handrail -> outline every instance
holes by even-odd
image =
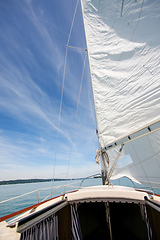
[[[81,181],[80,187],[81,187],[84,181],[89,178],[93,177],[94,178],[96,176],[102,177],[103,176],[99,173],[97,174],[91,175],[85,178]]]
[[[148,189],[148,194],[155,195],[159,196],[159,194],[157,194],[152,190],[155,189],[159,189],[157,187],[145,186],[144,185],[140,186],[136,186],[133,180],[131,179],[127,176],[123,176],[123,177],[129,179],[127,180],[131,180],[130,181],[133,185],[134,189],[137,191],[143,191],[147,192]],[[122,186],[120,183],[120,178],[116,179],[119,181],[119,185]],[[143,181],[141,182],[148,183],[147,181]],[[151,182],[154,183],[156,182]]]
[[[136,187],[136,186],[133,180],[131,179],[127,176],[123,176],[123,177],[129,179],[127,180],[131,180],[130,181],[133,185],[135,189]],[[116,179],[119,181],[119,184],[121,187],[120,182],[120,178]]]
[[[0,204],[3,203],[16,199],[27,195],[31,194],[35,192],[38,192],[38,201],[36,202],[39,202],[40,191],[50,189],[54,187],[48,187],[50,188],[45,188],[37,189],[33,191],[26,193],[25,193],[21,195],[19,195],[15,197],[1,201]],[[55,187],[55,189],[52,193],[54,192],[61,187],[64,187],[65,185],[61,185],[57,187]],[[52,194],[48,195],[49,196],[42,201],[44,201]],[[72,187],[73,186],[69,186],[69,185],[70,184],[66,185],[68,187]]]
[[[38,190],[34,190],[34,191],[23,194],[12,198],[1,201],[0,204],[3,203],[16,199],[22,197],[26,195],[28,195],[35,192],[40,190],[39,188]]]
[[[55,191],[61,187],[65,187],[66,186],[72,188],[77,188],[77,189],[81,187],[75,186],[71,186],[69,185],[75,184],[79,182],[81,181],[79,181],[77,182],[75,182],[71,184],[64,185],[60,185],[46,197],[43,201],[45,201],[49,196],[53,196],[52,195]],[[63,192],[64,195],[66,192]],[[61,192],[60,197],[62,194]]]
[[[82,181],[78,181],[76,182],[65,185],[60,185],[56,187],[52,187],[46,188],[37,189],[33,191],[19,195],[12,198],[1,201],[0,204],[16,199],[22,197],[33,193],[38,192],[38,201],[37,201],[39,204],[40,191],[51,189],[55,188],[55,190],[46,197],[43,201],[44,201],[52,194],[58,189],[61,187],[68,186],[66,187],[71,187],[72,189],[72,186],[69,186],[80,182]],[[75,186],[73,187],[80,188],[76,186]],[[81,184],[80,185],[81,187]]]
[[[16,199],[22,197],[33,193],[38,192],[38,199],[37,203],[39,203],[40,191],[51,189],[53,189],[53,187],[49,187],[50,188],[45,188],[37,189],[33,191],[19,195],[12,198],[1,201],[0,204]],[[46,198],[42,200],[42,202],[44,201],[52,194],[58,189],[65,186],[72,188],[77,188],[77,189],[81,187],[82,186],[72,186],[70,185],[76,184],[81,182],[82,181],[79,181],[72,183],[65,185],[67,184],[63,185],[60,185],[56,187],[54,187],[56,189],[51,193],[46,197]]]
[[[52,189],[53,187],[38,189],[35,190],[30,192],[26,193],[23,194],[9,199],[1,201],[0,204],[16,199],[33,193],[38,192],[38,199],[37,204],[36,204],[31,207],[25,208],[25,212],[26,211],[34,207],[36,207],[45,202],[48,201],[54,198],[46,199],[48,198],[60,188],[66,186],[69,188],[74,188],[76,190],[82,188],[83,188],[82,185],[85,180],[89,178],[95,178],[99,176],[100,178],[101,176],[100,172],[99,174],[95,174],[87,177],[83,179],[80,181],[75,182],[65,185],[60,185],[56,187],[54,187],[54,191],[51,193],[46,197],[39,203],[40,194],[40,190],[41,191],[49,189]],[[126,176],[123,176],[128,179],[129,179],[131,183],[132,183],[135,190],[140,191],[141,191],[141,187],[140,186],[136,186],[132,179]],[[142,191],[149,190],[149,185],[148,187],[142,186]],[[67,193],[69,192],[68,190],[66,191],[64,193],[64,191],[57,195],[61,196],[64,196],[66,192]],[[159,195],[153,192],[153,196],[154,195],[160,196]],[[74,185],[78,183],[80,183],[80,185],[78,186]],[[21,214],[21,210],[17,212],[19,213],[17,214]],[[3,217],[1,219],[0,217],[0,221],[2,221]],[[119,181],[119,185],[121,185],[120,183]],[[151,191],[150,194],[152,194]],[[10,214],[9,215],[10,217]],[[12,218],[12,215],[11,216]]]
[[[11,218],[21,214],[29,210],[37,207],[42,204],[56,198],[58,198],[56,197],[46,200],[51,194],[61,187],[68,186],[66,187],[72,188],[76,188],[76,190],[82,188],[80,183],[80,186],[70,186],[72,185],[80,182],[82,181],[78,181],[78,182],[71,183],[66,185],[60,185],[56,187],[55,186],[55,190],[39,203],[39,201],[40,191],[49,189],[53,188],[53,187],[38,189],[21,195],[5,200],[1,201],[0,204],[3,203],[19,198],[24,196],[27,195],[31,194],[37,191],[38,191],[38,203],[31,206],[27,207],[23,209],[7,215],[2,217],[0,217],[0,222],[4,221]],[[65,194],[63,191],[58,197],[60,196],[64,196]],[[84,180],[88,178],[90,177],[88,177],[84,179],[82,180]]]

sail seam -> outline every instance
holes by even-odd
[[[129,41],[128,44],[130,43],[133,37],[139,22],[142,12],[143,4],[144,4],[144,0],[143,0],[140,11],[139,17],[136,25],[131,36]],[[120,61],[122,57],[123,53],[123,50],[121,53],[118,61]],[[118,62],[115,66],[114,71],[115,69],[118,65],[119,64]]]
[[[155,129],[150,131],[149,128],[154,125],[160,123],[160,120],[157,121],[142,128],[123,137],[119,139],[118,139],[115,141],[102,148],[102,151],[110,150],[110,149],[114,148],[119,145],[123,143],[125,144],[132,141],[147,135],[160,130],[159,126],[157,129]],[[136,137],[132,138],[131,137],[132,135],[144,130],[147,129],[149,130],[145,133]],[[126,138],[130,139],[127,142]],[[123,139],[124,139],[124,141],[122,141]]]
[[[156,153],[152,155],[152,156],[145,159],[140,162],[143,163],[148,160],[152,157],[153,157],[160,153],[160,151]],[[139,163],[135,163],[135,164],[130,165],[130,169],[131,168],[135,166],[139,165]]]
[[[153,156],[160,153],[160,150],[158,153],[154,154],[153,148],[149,138],[148,137],[147,135],[148,144],[149,142],[150,147],[152,150],[153,155],[151,156]],[[157,164],[160,169],[160,165],[158,161],[157,162],[157,158],[156,160]]]
[[[151,184],[149,180],[145,170],[144,169],[143,164],[142,166],[142,161],[140,161],[139,157],[135,149],[135,146],[134,148],[132,141],[131,144],[136,156],[137,156],[138,161],[139,159],[139,164],[140,164],[143,170],[145,176],[150,186],[150,187],[152,190],[153,191],[152,185]]]

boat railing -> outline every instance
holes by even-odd
[[[82,186],[85,180],[89,179],[93,179],[100,178],[101,176],[101,174],[95,174],[79,180],[80,181],[75,181],[68,183],[70,184],[66,184],[55,186],[54,186],[47,188],[36,189],[36,190],[16,196],[6,200],[1,201],[0,204],[8,202],[25,196],[36,193],[37,191],[37,203],[33,205],[28,206],[25,208],[16,212],[12,213],[10,213],[7,215],[0,217],[0,222],[4,221],[8,221],[8,219],[12,219],[13,217],[18,216],[27,211],[29,211],[36,208],[40,205],[53,199],[57,197],[57,196],[61,196],[63,197],[66,193],[71,192],[73,192],[83,188],[86,186]],[[116,180],[118,181],[116,184],[111,182],[111,185],[117,185],[117,183],[121,186],[132,187],[137,191],[140,191],[145,192],[151,196],[152,198],[152,195],[160,196],[160,192],[157,192],[151,188],[151,191],[150,188],[148,186],[142,185],[141,186],[131,180],[130,178],[126,177],[130,182],[131,184],[122,184],[122,178]],[[43,190],[51,190],[51,193],[47,196],[44,199],[40,201],[40,195]],[[92,182],[92,184],[90,180],[90,184],[87,183],[87,187],[95,185],[95,181]],[[56,191],[58,191],[58,193],[59,194],[55,194]],[[52,199],[52,194],[54,194],[54,196]],[[59,191],[61,188],[62,190],[63,191]],[[42,195],[41,194],[41,199],[42,199]],[[36,197],[32,198],[35,199],[35,198]],[[31,201],[30,204],[32,204]],[[25,205],[26,207],[26,202]]]
[[[0,205],[4,203],[4,204],[11,201],[27,196],[32,194],[37,193],[37,203],[33,205],[29,199],[28,205],[29,204],[30,206],[28,208],[25,201],[25,204],[23,204],[27,207],[14,213],[9,214],[3,217],[0,216],[0,222],[11,218],[16,216],[24,212],[25,211],[31,210],[34,207],[36,207],[50,200],[53,199],[58,196],[64,196],[67,192],[77,191],[78,189],[85,188],[81,186],[84,181],[85,180],[89,178],[95,178],[99,175],[98,174],[94,174],[96,175],[93,175],[83,179],[82,178],[78,181],[74,181],[75,179],[71,182],[67,184],[67,179],[65,184],[57,185],[59,186],[54,186],[54,181],[52,187],[37,189],[20,195],[4,200],[0,201]],[[44,199],[40,201],[40,194],[41,196],[41,200],[43,195],[42,196],[41,192],[44,191],[46,190],[50,190],[50,194],[47,195]],[[33,199],[34,202],[36,198],[36,195]],[[94,182],[91,182],[93,183],[89,185],[94,185]],[[54,197],[52,198],[52,196],[54,193]],[[62,191],[60,191],[58,190],[62,189]],[[59,192],[57,194],[56,191],[58,191]],[[29,203],[30,201],[30,204]]]
[[[102,177],[100,173],[96,174],[88,176],[87,177],[82,179],[80,184],[80,188],[81,187],[84,181],[90,178],[94,178],[92,179],[97,178],[101,178]]]
[[[75,182],[68,184],[61,185],[54,187],[53,186],[48,188],[44,188],[33,190],[33,191],[22,194],[8,199],[0,201],[0,204],[4,203],[20,198],[34,193],[37,192],[37,203],[41,202],[40,201],[40,195],[41,191],[47,190],[51,189],[52,190],[50,194],[45,197],[42,201],[42,202],[46,200],[47,199],[53,195],[51,194],[54,194],[58,189],[63,188],[65,189],[66,187],[72,189],[78,189],[82,188],[82,185],[84,181],[85,180],[89,178],[93,178],[98,176],[100,174],[94,174],[96,175],[89,176],[85,178]],[[61,191],[59,195],[61,196],[62,195],[70,191],[67,190],[65,192],[64,190]],[[74,184],[79,184],[77,185]]]
[[[152,184],[153,186],[153,182],[143,181],[144,184],[142,184],[135,182],[127,176],[123,176],[123,178],[121,178],[117,179],[118,182],[120,186],[124,186],[124,185],[125,184],[121,184],[121,179],[124,179],[125,178],[129,180],[131,184],[131,186],[129,183],[125,185],[125,186],[129,187],[133,187],[136,191],[142,191],[148,193],[150,195],[159,195],[160,193],[160,184],[159,184],[154,182],[155,186],[155,187],[149,185]],[[156,185],[156,184],[157,184],[157,188]]]
[[[26,193],[13,197],[12,198],[0,201],[0,204],[20,198],[34,193],[37,192],[37,203],[39,203],[40,201],[40,195],[41,191],[47,190],[51,189],[51,193],[44,198],[41,202],[42,202],[49,198],[51,198],[52,194],[54,194],[58,189],[62,188],[66,189],[66,187],[74,190],[82,188],[82,184],[83,184],[85,180],[90,179],[100,178],[101,176],[101,174],[96,174],[88,176],[87,177],[75,182],[68,184],[61,185],[54,187],[53,186],[48,188],[43,188],[34,190],[30,192]],[[154,195],[154,192],[152,188],[150,186],[138,185],[131,179],[130,178],[125,176],[125,177],[122,178],[127,178],[130,182],[132,185],[134,189],[145,189],[153,193]],[[62,190],[59,195],[61,196],[61,195],[65,194],[70,191],[69,190],[63,191],[65,190]],[[123,186],[125,185],[123,183],[122,185],[120,179],[116,179],[118,180],[118,185]],[[114,182],[113,185],[115,185]],[[74,185],[77,184],[79,185]],[[93,183],[92,185],[94,185]],[[127,184],[126,185],[127,187]]]
[[[37,189],[33,191],[19,195],[12,198],[1,201],[0,204],[10,201],[14,200],[18,198],[20,198],[24,196],[32,194],[36,192],[38,193],[37,200],[38,204],[39,203],[40,197],[40,192],[44,190],[48,190],[54,188],[52,187],[48,187],[50,188],[45,188]],[[72,188],[76,188],[76,186],[62,185],[58,185],[60,186],[55,187],[54,191],[51,192],[46,198],[42,200],[42,202],[46,200],[48,198],[49,198],[50,195],[54,193],[54,192],[60,188],[67,186],[68,187]],[[62,195],[62,194],[63,193],[59,194]],[[79,188],[78,186],[77,188]]]

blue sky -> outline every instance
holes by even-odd
[[[61,0],[57,1],[53,0],[20,0],[12,1],[1,0],[0,3],[0,110],[0,180],[9,179],[32,178],[52,178],[55,164],[55,177],[60,178],[65,178],[67,173],[68,160],[70,159],[68,177],[83,177],[99,172],[99,168],[94,161],[95,154],[98,147],[98,140],[95,132],[96,124],[89,70],[88,59],[85,68],[79,106],[75,125],[76,112],[84,60],[86,52],[81,50],[68,49],[61,116],[59,129],[57,151],[56,147],[59,112],[61,97],[66,46],[77,0]],[[86,48],[85,38],[81,13],[80,4],[79,4],[70,38],[69,45],[75,47]],[[55,154],[56,156],[56,166],[55,163]]]

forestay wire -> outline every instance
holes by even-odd
[[[71,138],[71,144],[69,156],[67,171],[66,176],[66,183],[67,183],[68,176],[70,163],[72,150],[73,146],[73,140],[75,132],[76,123],[78,111],[80,99],[82,87],[83,80],[85,67],[87,54],[86,52],[83,66],[83,70],[82,73],[80,86],[78,99],[76,113],[74,124],[73,134]],[[66,189],[66,185],[65,183],[65,186],[64,193]]]
[[[52,187],[51,192],[53,191],[53,187],[55,175],[55,171],[57,156],[57,150],[58,146],[59,134],[60,122],[61,118],[62,106],[63,95],[64,89],[64,84],[66,72],[67,55],[68,53],[68,47],[66,47],[65,60],[64,66],[63,77],[62,87],[61,94],[60,108],[59,111],[58,125],[57,132],[56,145],[55,154],[54,161],[53,172],[53,176]],[[69,45],[69,41],[70,41],[71,34],[73,27],[74,22],[76,14],[79,1],[80,0],[77,0],[77,1],[73,17],[71,26],[69,35],[68,37],[67,46]]]

